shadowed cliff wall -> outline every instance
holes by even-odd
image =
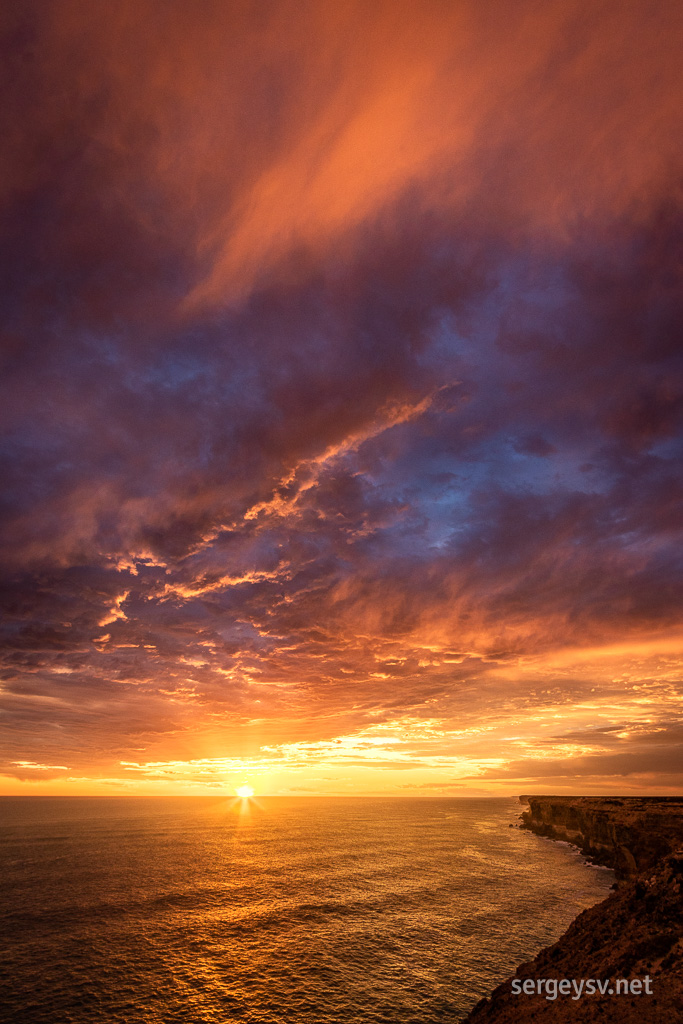
[[[522,813],[522,826],[540,835],[573,843],[587,856],[596,862],[614,869],[619,879],[629,878],[655,867],[663,858],[683,846],[683,798],[673,797],[667,798],[520,796],[520,802],[528,804],[528,809]]]

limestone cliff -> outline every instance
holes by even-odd
[[[619,878],[629,878],[655,867],[662,858],[683,846],[683,798],[581,797],[521,796],[520,802],[529,804],[522,816],[522,825],[538,834],[571,842],[595,862],[613,868]]]
[[[561,1024],[567,1022],[614,1024],[672,1024],[683,1021],[683,798],[579,798],[534,796],[519,798],[529,806],[523,815],[523,826],[542,835],[573,842],[596,861],[615,868],[623,880],[609,898],[579,915],[559,941],[538,954],[471,1011],[462,1024]],[[539,979],[611,979],[648,980],[647,990],[640,993],[589,995],[576,999],[564,994],[552,1000],[537,991]],[[526,980],[537,985],[533,996],[516,992]]]

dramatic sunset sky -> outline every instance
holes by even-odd
[[[260,794],[500,795],[527,792],[677,793],[683,785],[683,300],[682,5],[678,0],[165,0],[22,0],[0,12],[3,158],[0,167],[2,338],[0,793],[230,793],[244,783]]]

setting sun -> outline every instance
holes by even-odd
[[[247,785],[244,785],[237,788],[236,792],[239,797],[243,799],[247,799],[251,798],[254,794],[253,788]]]

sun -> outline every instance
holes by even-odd
[[[254,794],[253,788],[247,785],[244,785],[237,788],[236,792],[239,797],[243,799],[247,799],[251,798]]]

